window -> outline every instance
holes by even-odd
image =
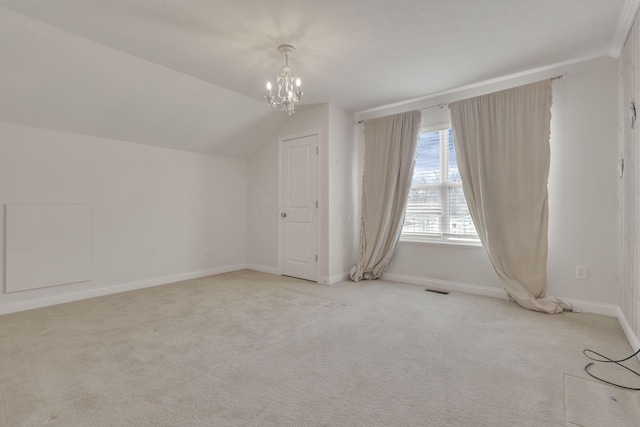
[[[454,148],[451,128],[444,129],[440,128],[436,130],[424,130],[419,134],[417,152],[411,188],[408,199],[402,235],[405,239],[414,237],[453,242],[467,242],[478,243],[478,237],[465,200]]]

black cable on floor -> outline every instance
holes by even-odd
[[[622,362],[626,361],[634,357],[640,353],[640,349],[633,354],[623,359],[618,360],[614,360],[608,357],[589,349],[584,349],[583,353],[586,357],[597,362],[608,363],[613,363],[631,372],[640,378],[640,373],[622,364]],[[591,362],[586,365],[584,369],[590,376],[603,382],[611,385],[625,389],[630,390],[638,391],[640,388],[629,387],[610,382],[596,376],[589,371],[590,366],[594,365],[594,362]],[[586,353],[594,354],[602,359],[595,358]]]

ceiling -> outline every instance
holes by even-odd
[[[271,135],[288,119],[285,114],[272,112],[264,102],[264,84],[281,70],[282,58],[275,48],[282,43],[295,44],[297,51],[290,61],[293,72],[302,78],[305,105],[332,103],[352,113],[558,63],[604,56],[617,51],[624,40],[619,33],[632,8],[635,15],[637,0],[162,0],[0,0],[0,79],[0,120],[78,133],[236,157],[247,157],[266,135]]]

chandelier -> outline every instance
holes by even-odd
[[[283,44],[278,47],[278,51],[285,56],[285,64],[281,73],[277,78],[277,90],[274,96],[272,92],[272,86],[269,80],[266,85],[267,91],[265,98],[268,104],[276,111],[285,111],[290,115],[295,114],[295,107],[299,105],[303,94],[301,90],[301,83],[300,79],[293,76],[289,67],[288,58],[289,54],[295,52],[295,47],[289,44]]]

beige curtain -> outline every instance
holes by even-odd
[[[557,314],[572,307],[554,298],[546,298],[548,218],[548,195],[547,190],[550,156],[551,80],[540,82],[450,104],[455,149],[466,200],[481,241],[487,251],[494,268],[512,299],[527,309]]]
[[[380,278],[389,263],[399,239],[404,219],[405,206],[411,184],[421,118],[419,110],[406,113],[370,120],[365,123],[365,151],[362,196],[361,203],[360,248],[358,263],[351,269],[351,278],[355,281]]]

